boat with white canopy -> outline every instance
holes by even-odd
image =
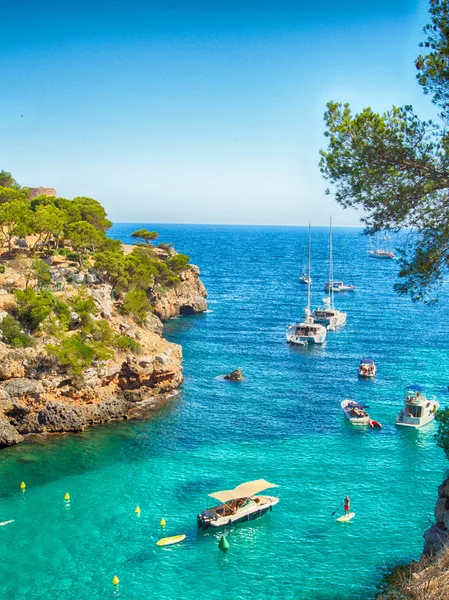
[[[310,313],[311,288],[310,265],[311,243],[311,227],[309,223],[308,244],[308,263],[307,286],[307,306],[305,310],[305,319],[301,322],[289,325],[286,332],[286,338],[289,343],[301,346],[306,346],[310,344],[323,344],[326,338],[326,328],[322,325],[315,322]]]
[[[439,407],[439,403],[434,396],[427,397],[426,392],[426,388],[420,385],[413,384],[408,386],[405,389],[404,408],[400,411],[396,420],[396,425],[401,426],[405,426],[415,428],[419,428],[431,422],[434,418],[435,414]]]
[[[199,528],[205,530],[211,527],[216,528],[248,521],[254,520],[262,516],[279,502],[279,498],[274,496],[256,495],[260,492],[270,488],[278,487],[278,484],[272,484],[264,479],[260,479],[241,484],[233,489],[220,491],[209,494],[209,496],[218,500],[221,504],[212,508],[203,511],[197,515],[197,523]]]
[[[370,420],[370,416],[365,410],[369,406],[347,399],[346,399],[341,402],[341,407],[343,410],[347,419],[354,425],[368,425]]]

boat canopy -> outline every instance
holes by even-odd
[[[374,364],[374,361],[373,360],[368,358],[365,358],[360,361],[360,364]]]
[[[236,499],[243,498],[248,498],[268,488],[278,487],[278,485],[270,483],[264,479],[260,479],[241,484],[234,489],[219,491],[209,494],[209,496],[215,498],[221,502],[225,502]]]
[[[420,385],[413,384],[406,387],[407,392],[408,391],[415,392],[423,392],[427,389],[425,387]]]
[[[365,404],[355,402],[351,402],[345,406],[352,408],[364,409],[369,408],[370,408],[370,406]]]

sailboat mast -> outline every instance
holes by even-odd
[[[332,217],[330,217],[330,221],[329,244],[329,277],[330,291],[331,307],[334,308],[334,300],[333,277],[333,259],[332,236]]]
[[[307,302],[307,306],[308,316],[310,315],[310,311],[311,289],[311,276],[310,272],[311,264],[311,225],[309,222],[308,243],[308,283]]]

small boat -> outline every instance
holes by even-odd
[[[334,293],[339,292],[354,291],[356,286],[352,285],[348,285],[344,284],[344,281],[332,281],[332,283],[330,282],[326,282],[324,288],[325,291],[330,292],[328,291],[333,291]]]
[[[299,277],[299,282],[306,285],[312,282],[311,278],[309,277],[304,273]]]
[[[413,384],[405,388],[404,408],[400,411],[396,420],[396,425],[401,426],[405,426],[415,428],[419,428],[429,423],[433,420],[440,405],[434,396],[430,397],[426,397],[426,389],[422,386]]]
[[[358,370],[359,377],[363,377],[367,378],[371,377],[375,377],[376,371],[376,367],[373,360],[368,358],[363,358],[360,362]]]
[[[216,528],[254,520],[262,516],[280,501],[278,497],[257,495],[261,491],[279,486],[263,479],[259,479],[242,484],[231,490],[226,490],[212,493],[208,495],[220,501],[220,505],[214,507],[203,511],[197,515],[197,520],[198,528],[205,530],[211,527]]]
[[[310,270],[311,248],[311,227],[309,223],[308,244],[308,260],[307,289],[307,306],[305,310],[305,317],[302,322],[292,323],[287,327],[286,336],[287,342],[296,345],[303,346],[307,346],[310,344],[323,344],[326,338],[326,329],[322,324],[316,323],[310,314],[311,284]]]
[[[366,406],[368,405],[358,403],[348,399],[346,399],[341,402],[341,406],[344,412],[347,419],[354,425],[369,425],[370,420],[370,416],[365,409],[370,407]]]

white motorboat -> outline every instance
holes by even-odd
[[[324,306],[313,311],[311,315],[315,322],[324,325],[331,331],[336,329],[345,325],[347,316],[347,313],[340,311],[334,307],[333,273],[332,235],[332,218],[330,222],[329,239],[329,279],[328,283],[330,292],[329,297],[323,299]]]
[[[385,244],[385,248],[383,249],[379,247],[378,242],[378,237],[376,234],[376,249],[368,249],[368,256],[370,257],[384,259],[393,259],[395,256],[389,247],[389,240],[391,239],[389,235],[384,236]]]
[[[343,282],[345,281],[333,281],[331,285],[331,282],[326,282],[325,287],[324,285],[324,290],[328,292],[331,290],[335,293],[335,292],[340,293],[338,292],[354,291],[356,286],[352,285],[348,285]]]
[[[288,326],[286,333],[286,339],[289,343],[301,346],[306,346],[310,344],[323,344],[326,338],[326,329],[323,325],[314,322],[314,320],[310,314],[311,279],[310,274],[311,233],[311,227],[309,223],[308,248],[307,299],[307,307],[305,310],[305,318],[302,322],[294,323]]]
[[[415,428],[419,428],[429,423],[433,420],[440,405],[434,396],[427,397],[425,387],[413,384],[405,388],[404,408],[400,411],[396,420],[396,425]]]
[[[358,376],[366,378],[375,377],[376,371],[376,366],[373,360],[368,358],[363,358],[360,362],[358,370]]]
[[[354,425],[368,425],[370,422],[370,416],[365,409],[369,407],[367,406],[348,399],[346,399],[341,402],[341,406],[344,412],[347,419]]]
[[[197,523],[199,528],[205,530],[211,527],[216,528],[254,520],[262,516],[279,502],[279,497],[255,495],[262,491],[269,488],[279,487],[278,485],[270,483],[264,479],[260,479],[241,484],[234,489],[215,492],[208,495],[220,501],[220,505],[214,507],[203,511],[197,515]]]
[[[309,278],[304,272],[299,278],[299,282],[305,284],[311,283],[312,282],[311,278]]]

